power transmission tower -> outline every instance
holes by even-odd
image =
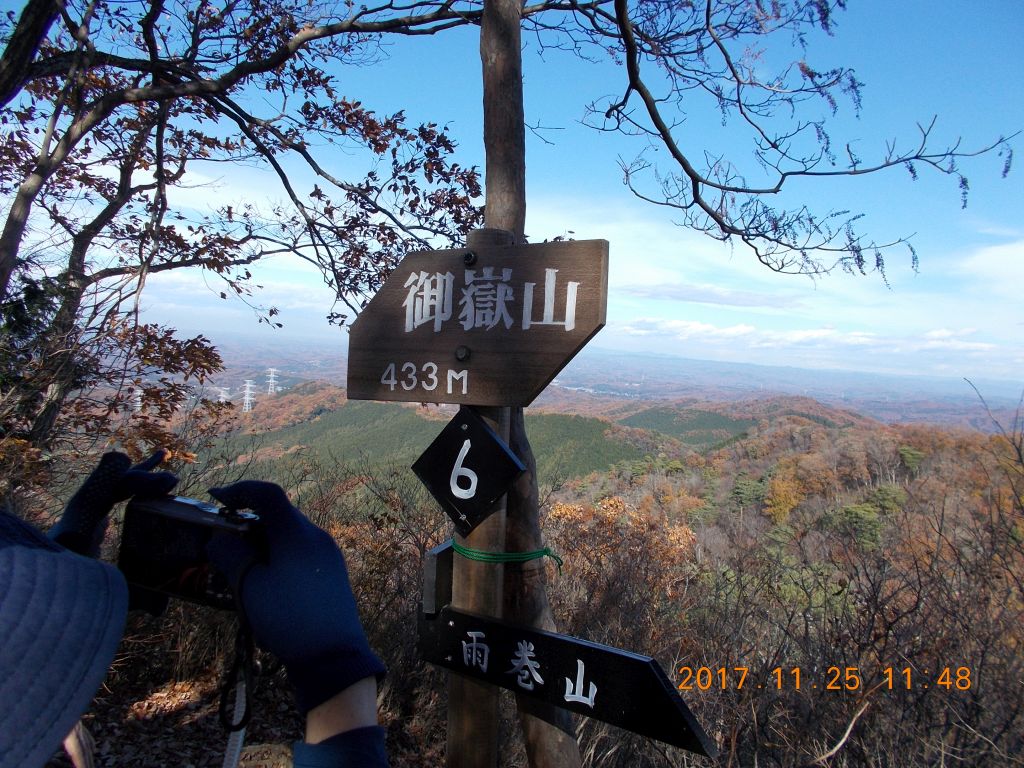
[[[226,403],[229,399],[229,387],[218,387],[220,393],[218,397],[218,403]]]
[[[268,376],[268,387],[267,391],[268,395],[273,395],[275,392],[276,380],[276,376],[278,369],[272,367],[267,370]]]
[[[254,402],[254,384],[253,380],[245,380],[243,395],[243,412],[251,412]]]

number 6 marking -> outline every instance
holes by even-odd
[[[457,498],[465,500],[470,499],[475,495],[478,481],[478,475],[473,471],[462,466],[471,446],[471,442],[468,438],[464,442],[457,459],[450,477],[450,489],[452,494]],[[459,478],[466,478],[469,484],[469,488],[462,488],[459,484]]]

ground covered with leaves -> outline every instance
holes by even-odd
[[[133,614],[111,671],[83,721],[95,741],[96,768],[146,768],[169,765],[178,768],[204,768],[222,765],[228,737],[219,716],[223,672],[233,640],[234,618],[205,609],[172,604],[166,615],[158,619]],[[303,720],[295,709],[292,691],[281,668],[272,658],[260,655],[251,720],[246,730],[246,744],[268,743],[289,744],[303,736]],[[47,768],[67,768],[72,762],[62,752],[52,759]]]

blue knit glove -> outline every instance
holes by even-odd
[[[385,747],[385,729],[377,725],[348,731],[334,736],[318,744],[294,743],[293,748],[293,768],[388,768],[388,760]]]
[[[240,600],[257,644],[280,658],[296,691],[297,705],[302,715],[365,677],[383,677],[386,668],[369,647],[360,622],[343,555],[334,540],[292,506],[283,490],[275,484],[257,481],[243,481],[226,487],[210,489],[211,495],[230,509],[250,509],[261,517],[258,528],[266,546],[226,534],[215,538],[208,547],[211,561],[228,579]]]
[[[179,480],[171,472],[150,472],[166,458],[166,453],[161,449],[145,460],[133,466],[128,456],[119,452],[108,452],[103,455],[99,464],[69,501],[61,519],[49,532],[49,537],[69,550],[92,557],[98,557],[107,526],[109,513],[115,504],[135,496],[161,496],[167,494]]]

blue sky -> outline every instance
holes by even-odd
[[[887,261],[888,287],[879,276],[833,275],[816,279],[779,275],[758,264],[742,246],[731,248],[676,226],[666,212],[635,199],[622,184],[617,157],[631,158],[640,148],[634,143],[581,126],[586,103],[623,90],[623,74],[606,63],[586,63],[553,51],[540,58],[530,38],[525,37],[525,93],[527,124],[546,127],[538,136],[528,131],[527,232],[533,242],[560,235],[610,240],[611,266],[608,324],[591,344],[599,348],[670,353],[692,358],[876,372],[1024,380],[1024,312],[1020,300],[1024,278],[1024,168],[1001,179],[1002,160],[992,155],[964,165],[972,187],[967,209],[962,211],[955,180],[926,173],[915,183],[900,169],[875,178],[844,179],[792,189],[792,199],[864,211],[867,230],[879,240],[911,235],[921,262],[916,274],[905,251],[893,250]],[[872,0],[839,15],[835,37],[814,39],[809,59],[818,66],[851,65],[865,85],[860,119],[844,104],[834,123],[834,139],[853,142],[864,157],[883,150],[886,140],[915,141],[918,125],[938,116],[936,136],[974,147],[1024,128],[1023,66],[1017,49],[1024,34],[1024,5],[1017,0],[989,3],[912,0]],[[483,165],[480,71],[476,35],[470,31],[423,39],[399,39],[378,66],[345,72],[342,86],[368,106],[384,113],[404,108],[411,121],[431,120],[449,125],[464,164]],[[345,340],[321,320],[330,308],[330,295],[297,265],[282,261],[261,267],[262,303],[279,307],[286,327],[281,336],[326,337],[343,346]],[[215,329],[252,327],[252,313],[240,304],[219,302],[197,275],[174,274],[148,285],[148,316],[191,330],[182,319],[200,317],[200,328],[216,339]],[[189,198],[196,207],[259,187],[257,171],[246,169]],[[735,154],[750,150],[733,144],[714,116],[694,115],[686,130],[699,138],[689,147],[719,146]],[[768,49],[769,60],[792,52]]]

